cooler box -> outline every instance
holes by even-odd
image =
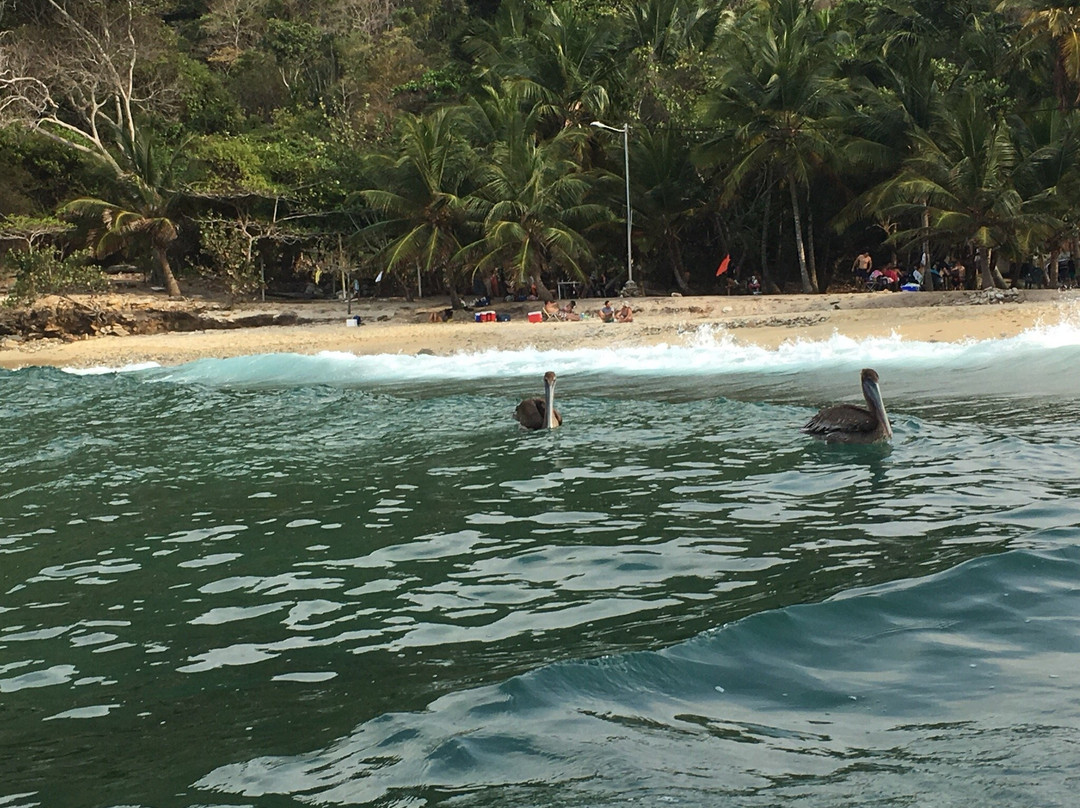
[[[532,323],[541,322],[543,318],[543,314],[540,310],[535,312],[529,312],[527,315],[528,321]]]

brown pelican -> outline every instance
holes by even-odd
[[[861,371],[861,384],[867,408],[846,404],[831,406],[823,409],[804,425],[803,432],[831,443],[872,443],[893,438],[891,426],[883,404],[878,384],[879,378],[875,370],[867,368]]]
[[[530,429],[554,429],[562,424],[562,416],[553,406],[556,377],[555,372],[549,371],[544,374],[545,393],[543,398],[536,397],[524,399],[516,408],[514,418],[524,427]]]

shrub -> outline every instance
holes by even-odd
[[[231,301],[258,290],[261,284],[259,273],[251,254],[251,242],[238,223],[219,217],[209,217],[200,222],[203,274],[223,284]]]
[[[29,304],[41,295],[87,292],[105,292],[108,288],[108,282],[103,272],[91,262],[90,251],[84,251],[65,256],[55,248],[31,248],[27,250],[11,250],[6,257],[6,261],[15,267],[15,281],[5,301],[7,305]]]

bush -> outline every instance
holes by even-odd
[[[231,301],[258,290],[261,285],[260,275],[251,255],[251,242],[238,223],[219,217],[210,217],[200,222],[200,231],[202,254],[201,268],[204,275],[223,284]]]
[[[103,272],[92,264],[89,251],[77,252],[65,257],[59,250],[52,248],[38,249],[33,247],[24,251],[9,251],[5,260],[15,268],[15,278],[14,283],[5,301],[6,305],[30,304],[41,295],[87,292],[91,293],[108,291],[108,282]]]

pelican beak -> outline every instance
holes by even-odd
[[[877,382],[867,378],[863,383],[864,394],[872,406],[876,413],[878,418],[884,426],[884,433],[887,438],[891,438],[892,434],[891,425],[882,400],[879,387]]]
[[[556,380],[552,378],[545,377],[545,427],[553,430],[556,426],[554,406],[554,391]]]

